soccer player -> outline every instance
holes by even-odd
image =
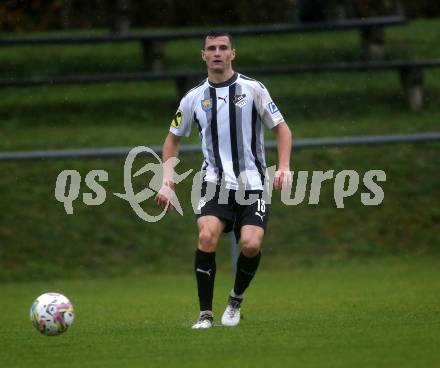
[[[236,326],[240,320],[240,309],[244,294],[255,274],[260,262],[260,249],[271,206],[265,202],[263,192],[267,178],[264,151],[264,127],[271,129],[276,133],[278,153],[278,163],[273,185],[276,190],[280,190],[291,181],[290,158],[292,141],[291,132],[265,86],[257,81],[234,71],[231,64],[236,55],[231,36],[222,32],[211,32],[204,35],[201,56],[207,67],[208,78],[192,89],[182,99],[163,146],[163,162],[178,155],[181,136],[189,136],[192,124],[197,125],[201,139],[204,159],[202,167],[202,197],[199,203],[200,214],[197,219],[198,231],[198,244],[195,255],[195,268],[200,309],[199,319],[191,328],[202,329],[213,327],[212,301],[216,271],[215,254],[220,235],[233,229],[240,242],[241,251],[237,262],[235,282],[228,299],[221,321],[224,326]],[[164,165],[163,185],[155,199],[158,205],[172,207],[167,192],[174,191],[173,169]],[[240,188],[244,188],[244,204],[236,196]]]

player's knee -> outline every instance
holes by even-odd
[[[250,236],[246,236],[242,237],[241,242],[241,249],[243,254],[247,257],[251,258],[257,256],[260,250],[260,248],[261,242],[259,238],[251,235]]]
[[[208,228],[202,228],[199,233],[199,249],[203,251],[208,252],[215,250],[217,244],[218,238],[213,231]]]

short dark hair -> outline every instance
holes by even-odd
[[[228,33],[228,32],[220,30],[212,30],[207,32],[206,32],[203,37],[202,49],[206,48],[205,47],[207,37],[208,38],[215,38],[224,36],[228,38],[231,45],[231,48],[233,48],[233,40],[231,34]]]

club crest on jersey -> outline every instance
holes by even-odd
[[[278,109],[274,102],[270,102],[268,105],[268,108],[271,114],[274,114],[280,111]]]
[[[213,105],[212,98],[208,98],[208,99],[201,100],[201,106],[203,110],[207,112],[207,111],[211,110]]]
[[[172,122],[171,120],[171,125],[172,127],[177,128],[179,127],[182,121],[182,114],[183,114],[181,110],[177,110],[176,114],[174,116]]]
[[[233,103],[237,106],[241,108],[244,107],[247,103],[246,94],[241,94],[243,95],[235,95],[233,99]]]

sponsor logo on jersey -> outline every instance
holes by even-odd
[[[179,127],[182,121],[182,114],[183,114],[181,110],[177,110],[176,114],[174,116],[172,122],[171,120],[171,125],[172,127],[177,128]]]
[[[244,107],[247,103],[246,94],[241,94],[243,95],[235,95],[233,99],[233,103],[237,106],[241,108]]]
[[[201,100],[201,106],[203,110],[207,112],[207,111],[211,110],[213,105],[212,98],[208,98],[208,99]]]
[[[275,103],[274,102],[270,102],[268,105],[268,108],[271,114],[275,114],[275,113],[279,112],[279,111]]]

